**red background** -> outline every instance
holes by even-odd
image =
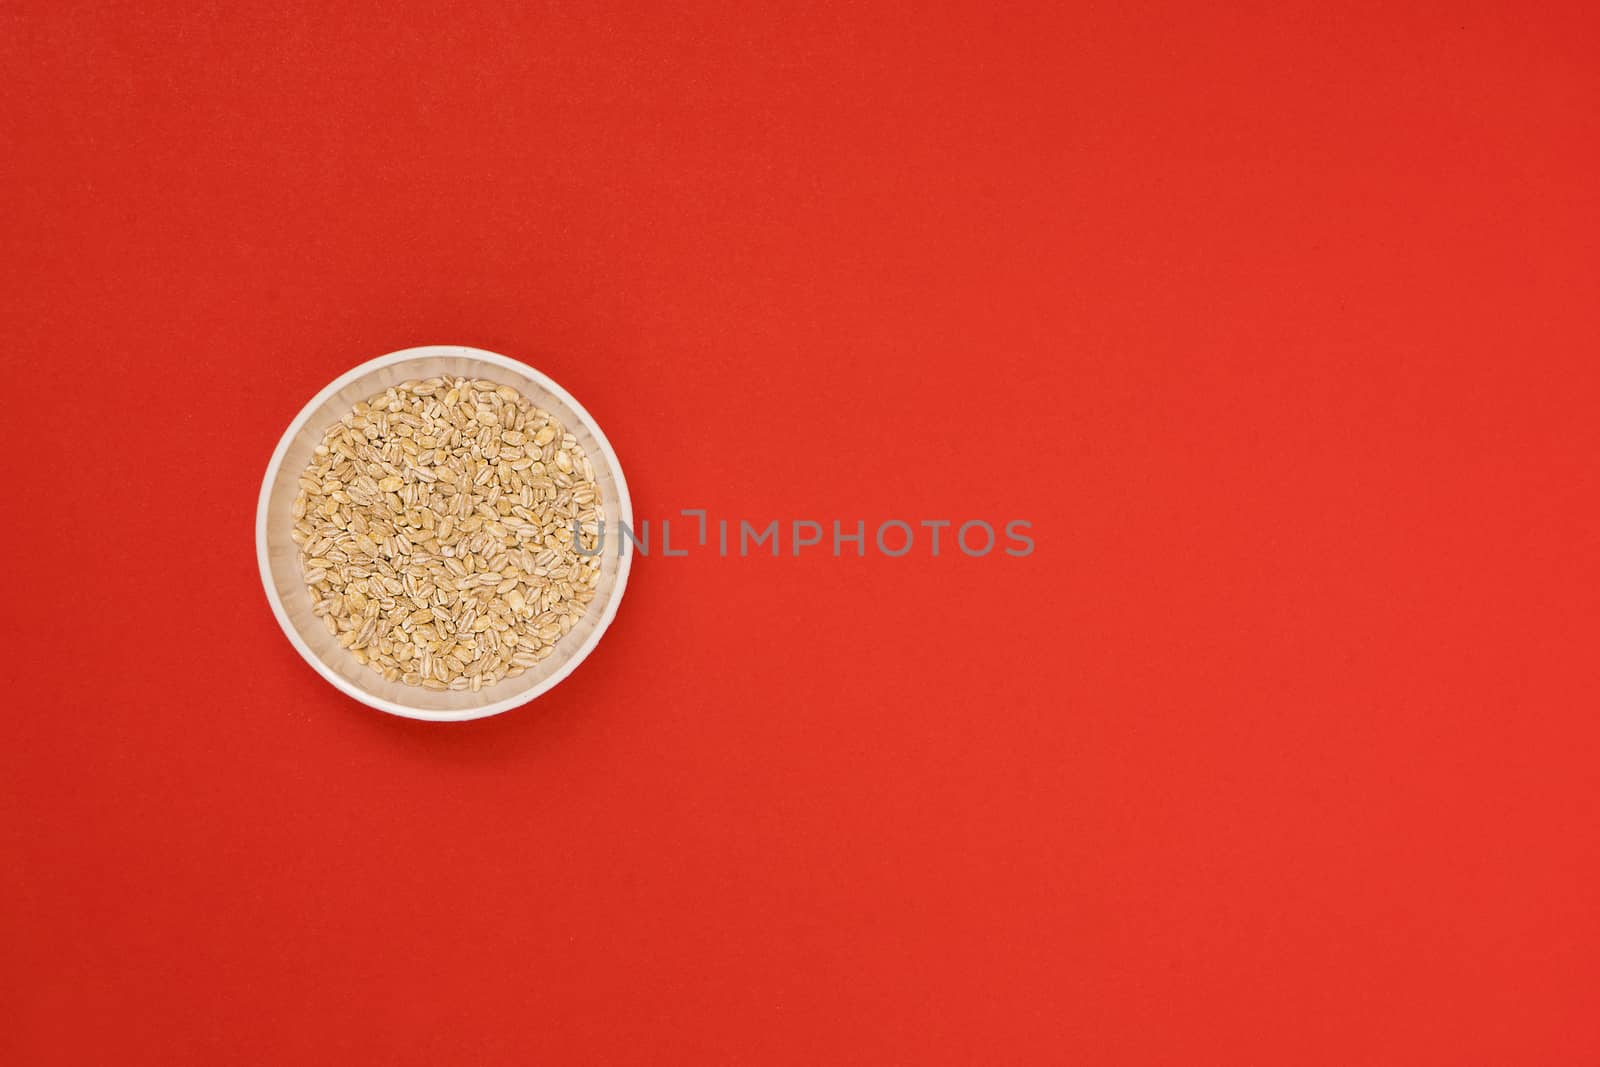
[[[4,94],[5,550],[0,1059],[15,1064],[863,1063],[1584,1064],[1600,1063],[1596,623],[1600,17],[1586,4],[1141,5],[678,5],[597,13],[585,5],[123,5],[7,2],[0,10]],[[294,655],[265,606],[252,549],[254,497],[273,444],[303,401],[348,366],[402,346],[471,343],[531,361],[576,393],[611,434],[645,518],[700,505],[725,518],[1032,520],[1032,558],[640,560],[612,632],[568,683],[516,713],[452,728],[391,719],[339,696]]]

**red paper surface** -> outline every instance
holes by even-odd
[[[0,8],[5,416],[4,744],[0,746],[0,1059],[9,1064],[1592,1064],[1600,1061],[1597,871],[1597,198],[1600,21],[1591,5],[678,5],[598,11],[585,4],[125,5],[13,1]],[[530,361],[575,393],[607,429],[645,518],[700,506],[729,519],[1032,521],[1034,555],[640,559],[613,629],[571,680],[519,711],[454,728],[391,719],[340,696],[297,658],[265,606],[251,542],[257,484],[279,434],[308,397],[353,364],[403,346],[470,343]]]

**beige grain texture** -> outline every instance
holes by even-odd
[[[600,572],[597,530],[604,517],[599,490],[584,450],[558,420],[508,386],[480,379],[440,377],[404,382],[360,403],[327,430],[299,481],[300,491],[291,511],[303,574],[316,615],[356,660],[392,681],[435,690],[476,691],[518,674],[547,658],[589,609]]]

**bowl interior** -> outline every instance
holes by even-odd
[[[258,516],[258,550],[264,583],[278,619],[301,654],[327,679],[354,698],[392,713],[425,719],[454,720],[475,718],[516,707],[554,685],[588,655],[614,615],[627,575],[631,545],[614,534],[618,520],[631,524],[632,514],[626,486],[612,450],[596,424],[568,393],[534,369],[497,354],[456,346],[431,346],[394,353],[354,369],[323,390],[290,426],[264,482]],[[553,654],[517,678],[505,679],[480,691],[435,691],[388,681],[344,650],[315,615],[302,575],[298,548],[291,536],[291,511],[299,480],[325,430],[358,403],[402,381],[446,375],[487,379],[513,387],[538,406],[556,415],[580,443],[592,464],[603,501],[607,532],[597,593],[581,621],[555,647]]]

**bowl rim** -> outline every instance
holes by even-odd
[[[314,413],[331,397],[361,377],[381,369],[415,359],[450,356],[476,359],[525,376],[564,403],[592,434],[615,479],[621,522],[632,524],[631,500],[622,467],[607,437],[587,410],[567,391],[547,375],[522,362],[488,350],[459,345],[425,345],[398,350],[357,365],[333,380],[304,405],[280,438],[264,474],[258,499],[255,528],[257,561],[264,590],[276,620],[295,650],[320,676],[342,692],[361,703],[396,716],[418,720],[440,722],[468,721],[495,715],[530,702],[560,683],[592,652],[616,615],[630,573],[633,551],[628,538],[622,538],[615,587],[603,606],[596,625],[583,642],[551,675],[532,688],[480,707],[459,711],[435,711],[407,706],[369,693],[331,670],[310,648],[291,621],[274,584],[267,550],[267,522],[270,493],[291,444]]]

